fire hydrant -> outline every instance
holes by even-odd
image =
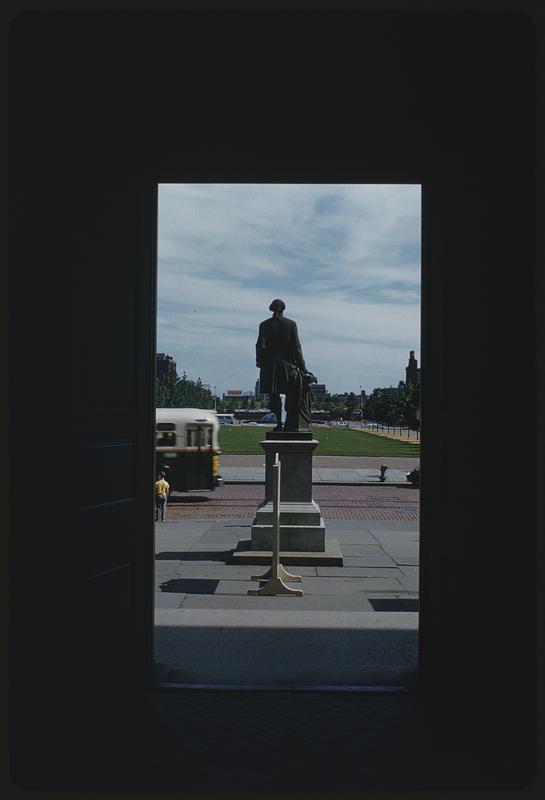
[[[385,481],[385,473],[388,468],[388,465],[381,465],[380,468],[380,481],[383,482]]]

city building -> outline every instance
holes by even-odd
[[[156,353],[156,377],[160,378],[167,374],[172,372],[176,373],[176,360],[169,355],[165,353]]]
[[[315,397],[322,396],[322,397],[327,395],[328,393],[326,389],[326,385],[324,384],[312,384],[311,386],[312,392]]]
[[[414,350],[411,350],[410,352],[408,365],[405,370],[406,374],[405,383],[408,385],[413,385],[415,386],[419,384],[419,371],[417,361],[414,355]]]
[[[245,391],[238,389],[231,389],[223,394],[223,400],[236,400],[240,401],[242,405],[247,405],[249,401],[254,399],[254,392],[250,391]]]

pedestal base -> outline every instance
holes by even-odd
[[[324,551],[325,546],[325,524],[321,516],[319,507],[313,500],[309,502],[280,502],[280,550]],[[272,502],[266,502],[258,508],[251,529],[253,550],[272,550],[272,522],[273,506]]]
[[[314,551],[294,551],[280,550],[280,561],[285,566],[343,566],[343,556],[338,541],[328,539],[325,544],[325,548],[322,552]],[[272,557],[272,550],[253,550],[251,540],[241,540],[236,548],[232,553],[228,563],[235,564],[257,564],[270,565]]]
[[[280,551],[325,552],[325,524],[322,518],[318,504],[312,499],[312,454],[318,443],[309,430],[293,432],[268,432],[265,440],[260,443],[265,452],[266,470],[265,500],[257,510],[251,529],[251,550],[260,551],[272,551],[272,519],[273,513],[272,490],[272,477],[273,467],[277,453],[281,464],[280,517]]]

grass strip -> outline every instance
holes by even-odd
[[[314,455],[357,456],[381,456],[420,457],[420,446],[414,442],[405,442],[375,435],[366,431],[329,427],[312,428],[313,435],[320,442]],[[264,439],[266,433],[272,426],[268,428],[254,425],[236,425],[234,426],[221,426],[219,433],[219,442],[222,452],[227,455],[234,454],[249,455],[256,454],[263,455],[263,450],[258,442]]]

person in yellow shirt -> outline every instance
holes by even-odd
[[[161,521],[165,521],[165,511],[167,502],[167,498],[170,490],[169,484],[165,479],[165,472],[158,472],[158,479],[155,483],[155,521],[159,521],[159,512],[161,515]]]

